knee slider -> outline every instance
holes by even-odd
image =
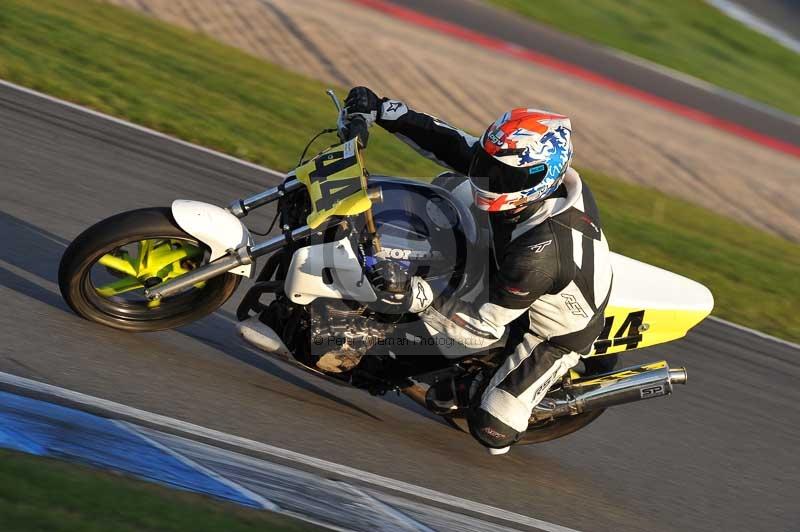
[[[467,419],[471,434],[484,446],[492,448],[502,448],[513,444],[520,438],[521,434],[511,427],[503,423],[493,416],[481,408],[475,408],[468,414]]]

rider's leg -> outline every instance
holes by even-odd
[[[515,443],[527,428],[530,415],[532,410],[546,394],[551,386],[567,373],[580,359],[580,354],[530,334],[526,333],[512,353],[497,370],[483,392],[480,402],[467,416],[471,434],[482,444],[491,448],[500,449]]]

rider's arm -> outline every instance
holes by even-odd
[[[429,326],[468,348],[484,348],[501,339],[505,332],[506,326],[526,312],[533,303],[543,295],[554,291],[558,274],[558,259],[555,250],[545,248],[538,253],[524,245],[506,254],[500,266],[491,276],[489,298],[487,302],[476,304],[454,299],[442,302],[437,301],[419,316]]]
[[[373,91],[365,87],[354,87],[349,93],[345,101],[345,122],[356,116],[363,118],[368,126],[375,122],[411,146],[422,155],[459,173],[466,174],[471,163],[473,147],[478,139],[432,116],[411,110],[401,101],[378,97]]]
[[[437,163],[463,174],[467,174],[472,156],[473,147],[478,139],[430,115],[409,109],[402,101],[384,99],[381,104],[381,108],[378,114],[377,123],[413,148],[419,153]]]

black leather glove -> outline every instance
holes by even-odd
[[[367,271],[367,277],[374,288],[379,291],[391,294],[404,295],[410,292],[411,277],[404,267],[395,261],[389,260],[380,260],[371,268]]]
[[[400,263],[389,260],[379,260],[375,265],[367,269],[366,276],[377,293],[377,301],[370,308],[384,314],[402,314],[408,312],[418,314],[426,310],[433,301],[433,293],[429,284],[420,277],[412,276]]]
[[[363,117],[368,127],[372,125],[380,116],[381,108],[383,100],[367,87],[360,86],[350,90],[345,100],[345,123],[349,122],[353,118],[357,116]]]

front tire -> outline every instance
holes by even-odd
[[[233,294],[241,280],[240,276],[229,273],[216,277],[157,303],[149,302],[144,297],[144,287],[176,277],[208,261],[209,250],[178,226],[169,208],[146,208],[118,214],[97,223],[79,235],[69,246],[62,257],[59,269],[59,288],[68,305],[82,318],[117,329],[132,332],[155,331],[174,328],[199,319],[216,310]],[[98,286],[97,276],[109,277],[112,281]],[[145,253],[153,253],[152,262]],[[162,263],[155,261],[156,254]]]

